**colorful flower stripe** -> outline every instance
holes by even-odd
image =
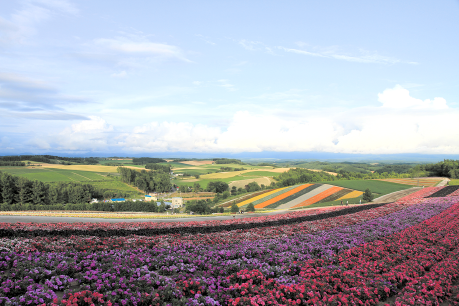
[[[351,192],[352,192],[352,190],[346,189],[342,189],[328,196],[321,200],[316,202],[317,203],[323,203],[336,201],[337,199],[342,197],[342,196],[347,194]]]
[[[341,197],[336,200],[340,200],[338,201],[346,199],[355,198],[360,196],[364,193],[363,192],[355,190],[351,192],[346,195]]]
[[[317,195],[314,196],[305,201],[294,206],[293,205],[294,208],[299,207],[307,206],[315,203],[329,196],[330,195],[343,189],[342,187],[341,187],[334,186],[330,188]]]
[[[286,204],[304,195],[310,191],[313,190],[321,185],[322,184],[305,184],[308,185],[307,187],[294,194],[291,195],[275,203],[269,205],[265,208],[276,208],[281,209],[279,206]]]
[[[181,244],[170,246],[136,249],[99,251],[90,253],[85,251],[79,252],[69,250],[65,252],[36,252],[23,255],[12,253],[0,253],[0,270],[7,273],[0,273],[2,283],[1,292],[8,288],[19,288],[7,297],[12,302],[22,300],[31,285],[37,301],[41,298],[48,306],[55,298],[55,292],[48,293],[40,284],[52,279],[56,275],[68,275],[81,284],[79,288],[80,293],[66,293],[62,302],[57,301],[56,305],[66,305],[67,301],[84,291],[84,296],[93,300],[93,292],[100,292],[104,294],[96,298],[100,303],[116,305],[228,305],[233,303],[241,305],[249,305],[250,298],[270,301],[274,304],[293,305],[297,303],[296,299],[288,301],[291,295],[299,298],[301,303],[306,303],[307,294],[300,298],[300,294],[306,294],[310,289],[314,293],[318,287],[302,286],[308,282],[323,275],[318,275],[313,278],[302,277],[301,273],[308,273],[304,266],[308,258],[313,260],[319,264],[326,261],[328,269],[333,266],[336,252],[393,233],[438,213],[447,207],[449,202],[431,200],[431,203],[411,206],[404,210],[377,219],[347,227],[319,232],[313,235],[298,233],[297,235],[263,239],[255,242],[214,246]],[[326,290],[330,287],[325,284],[317,290]]]
[[[131,231],[146,229],[178,229],[184,227],[211,227],[225,225],[257,223],[262,223],[302,217],[311,214],[306,211],[297,211],[283,214],[268,215],[259,217],[251,217],[223,220],[216,220],[177,222],[123,222],[111,223],[105,222],[91,223],[89,222],[85,223],[81,222],[69,223],[64,222],[54,223],[22,223],[24,222],[8,223],[4,222],[0,224],[0,231],[5,230],[22,231],[26,232],[28,231],[32,232],[38,230],[47,232],[54,231],[78,230],[83,232],[88,231],[127,230],[133,230]]]
[[[248,195],[243,196],[234,200],[236,203],[237,204],[246,201],[247,199],[251,199],[258,196],[274,191],[271,189],[267,189],[269,190],[264,190],[252,193]],[[225,207],[229,207],[232,205],[233,201],[230,201],[226,203],[218,206]]]
[[[298,187],[298,185],[294,185],[296,186],[291,186],[283,188],[277,192],[272,194],[268,196],[253,202],[252,202],[255,206],[255,208],[257,208],[256,204],[257,205],[266,201],[271,200],[271,199],[283,194],[293,189]]]
[[[262,203],[256,205],[255,208],[262,208],[277,204],[276,208],[279,204],[284,204],[281,201],[300,192],[310,186],[312,185],[310,184],[304,184],[290,190],[286,191],[286,192],[266,201]]]
[[[288,187],[285,187],[281,188],[275,189],[269,192],[265,193],[262,194],[246,200],[237,204],[239,208],[240,207],[246,205],[250,203],[252,203],[263,198],[271,195],[285,189]]]
[[[448,195],[450,196],[459,196],[459,189],[455,191],[452,193]]]
[[[212,245],[239,243],[281,236],[291,236],[299,233],[303,234],[326,230],[337,227],[346,226],[365,221],[385,216],[401,210],[409,206],[404,204],[393,203],[369,210],[327,219],[297,223],[287,225],[258,228],[254,228],[249,231],[243,231],[237,230],[203,234],[184,234],[166,235],[147,237],[136,236],[122,237],[105,237],[89,236],[81,237],[77,236],[65,237],[40,237],[28,238],[18,237],[13,239],[7,238],[0,238],[0,250],[4,250],[13,251],[19,253],[41,251],[53,251],[58,252],[65,251],[69,248],[81,251],[95,251],[106,250],[113,246],[124,249],[144,247],[162,247],[171,245],[184,244],[197,245],[201,244]],[[309,215],[315,215],[325,211],[328,212],[333,211],[344,210],[344,207],[334,207],[326,209],[312,209],[307,211]]]
[[[82,212],[76,213],[63,212],[51,211],[0,211],[0,215],[11,216],[35,216],[58,217],[65,217],[88,218],[117,219],[164,219],[187,218],[195,218],[197,215],[181,214],[174,215],[160,214],[146,214],[106,213],[86,213]],[[220,215],[229,215],[229,213],[225,214]]]

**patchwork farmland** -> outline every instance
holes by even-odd
[[[369,188],[373,191],[375,196],[380,196],[410,188],[413,186],[381,181],[338,181],[312,184],[304,184],[274,189],[243,200],[238,202],[236,205],[242,209],[246,208],[249,204],[253,204],[256,209],[294,209],[312,207],[322,204],[322,206],[335,205],[340,204],[342,200],[344,204],[348,202],[352,204],[360,203],[364,189]]]

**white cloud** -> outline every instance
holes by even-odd
[[[261,42],[257,41],[251,41],[243,39],[244,40],[240,40],[238,43],[246,49],[252,51],[254,51],[259,48],[260,45],[264,45]]]
[[[448,107],[445,99],[437,97],[432,100],[428,99],[424,101],[415,98],[410,96],[408,90],[397,84],[393,89],[387,89],[382,93],[378,94],[378,99],[383,105],[383,107],[393,108],[397,108],[402,109],[402,108],[425,109],[447,109]]]
[[[99,149],[144,152],[257,152],[268,151],[291,152],[295,151],[302,152],[312,151],[323,152],[377,154],[407,153],[442,154],[457,154],[459,150],[459,139],[456,126],[459,121],[459,109],[449,108],[443,98],[421,100],[410,96],[408,90],[398,85],[393,88],[385,90],[377,96],[381,104],[377,106],[355,108],[346,110],[334,109],[297,110],[293,116],[278,109],[262,112],[237,111],[229,119],[222,127],[186,122],[155,121],[132,128],[126,132],[118,133],[100,117],[94,117],[74,124],[60,134],[59,142],[62,149],[95,150]],[[285,95],[273,95],[273,99],[281,98]],[[289,94],[298,94],[295,90]],[[226,118],[222,118],[218,121],[223,122]]]
[[[53,14],[58,13],[70,14],[74,15],[78,13],[78,9],[69,1],[65,0],[26,0],[22,2],[21,9],[12,14],[9,21],[0,17],[0,29],[3,33],[0,37],[0,43],[24,43],[26,39],[35,34],[37,25],[42,22],[50,18]]]
[[[133,132],[120,135],[120,140],[117,145],[132,151],[169,152],[179,151],[184,152],[210,152],[219,151],[215,141],[220,133],[220,129],[214,128],[199,124],[195,125],[185,122],[176,123],[174,122],[152,122],[152,123],[134,128]]]
[[[105,120],[96,116],[89,116],[90,120],[85,120],[72,125],[61,132],[57,138],[57,149],[62,150],[88,150],[92,151],[97,150],[106,150],[111,142],[112,137],[109,136],[114,129],[113,126],[107,124]]]
[[[145,37],[137,35],[128,37],[122,36],[111,39],[103,38],[94,40],[95,44],[104,48],[117,52],[128,54],[143,56],[156,56],[166,58],[175,58],[183,61],[190,62],[183,54],[181,50],[177,47],[168,44],[151,42]]]
[[[222,130],[199,124],[195,125],[190,123],[156,122],[135,128],[133,132],[124,134],[117,145],[138,151],[155,151],[160,152],[171,151],[206,152],[250,152],[273,151],[289,152],[294,151],[318,151],[344,153],[371,153],[378,154],[399,153],[454,154],[459,152],[459,139],[456,124],[459,120],[459,110],[448,108],[442,97],[424,101],[411,97],[407,90],[398,85],[391,89],[386,90],[378,96],[382,106],[357,108],[346,111],[327,109],[311,112],[304,112],[295,117],[263,113],[258,114],[245,111],[240,111],[235,113],[226,129]]]
[[[365,50],[360,50],[360,55],[350,55],[337,53],[334,49],[336,48],[331,48],[324,50],[313,52],[309,51],[290,48],[286,48],[279,45],[277,48],[286,52],[294,53],[304,55],[318,57],[327,58],[331,58],[353,62],[366,63],[389,64],[403,63],[414,64],[418,64],[415,62],[405,62],[395,58],[380,55],[376,53],[371,53]]]
[[[123,78],[127,76],[127,72],[126,71],[122,71],[118,73],[115,73],[111,74],[111,77],[119,78]]]
[[[233,84],[230,84],[228,80],[224,79],[222,79],[217,81],[218,86],[223,87],[229,91],[236,91],[236,89]]]

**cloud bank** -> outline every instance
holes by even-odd
[[[407,89],[398,85],[377,95],[380,105],[372,107],[362,107],[344,111],[337,109],[325,109],[299,112],[295,117],[273,113],[256,113],[245,111],[238,111],[234,113],[226,130],[201,124],[194,124],[187,122],[155,122],[135,127],[129,132],[109,134],[115,130],[103,120],[97,116],[74,125],[63,133],[65,140],[60,142],[60,149],[70,150],[83,148],[97,150],[104,148],[114,148],[128,152],[225,152],[229,153],[273,151],[284,152],[305,152],[309,151],[322,152],[376,154],[414,153],[433,154],[454,154],[459,152],[459,134],[453,132],[459,119],[459,111],[449,107],[443,98],[438,98],[423,100],[412,97]]]

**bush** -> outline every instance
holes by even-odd
[[[370,189],[368,188],[367,188],[364,193],[362,199],[364,199],[362,200],[366,202],[370,202],[372,201],[374,197]]]
[[[234,201],[231,207],[231,212],[235,213],[239,212],[239,208],[235,202]]]
[[[247,208],[245,209],[250,212],[254,212],[255,211],[255,207],[254,207],[253,203],[249,203],[251,204],[248,204]]]

